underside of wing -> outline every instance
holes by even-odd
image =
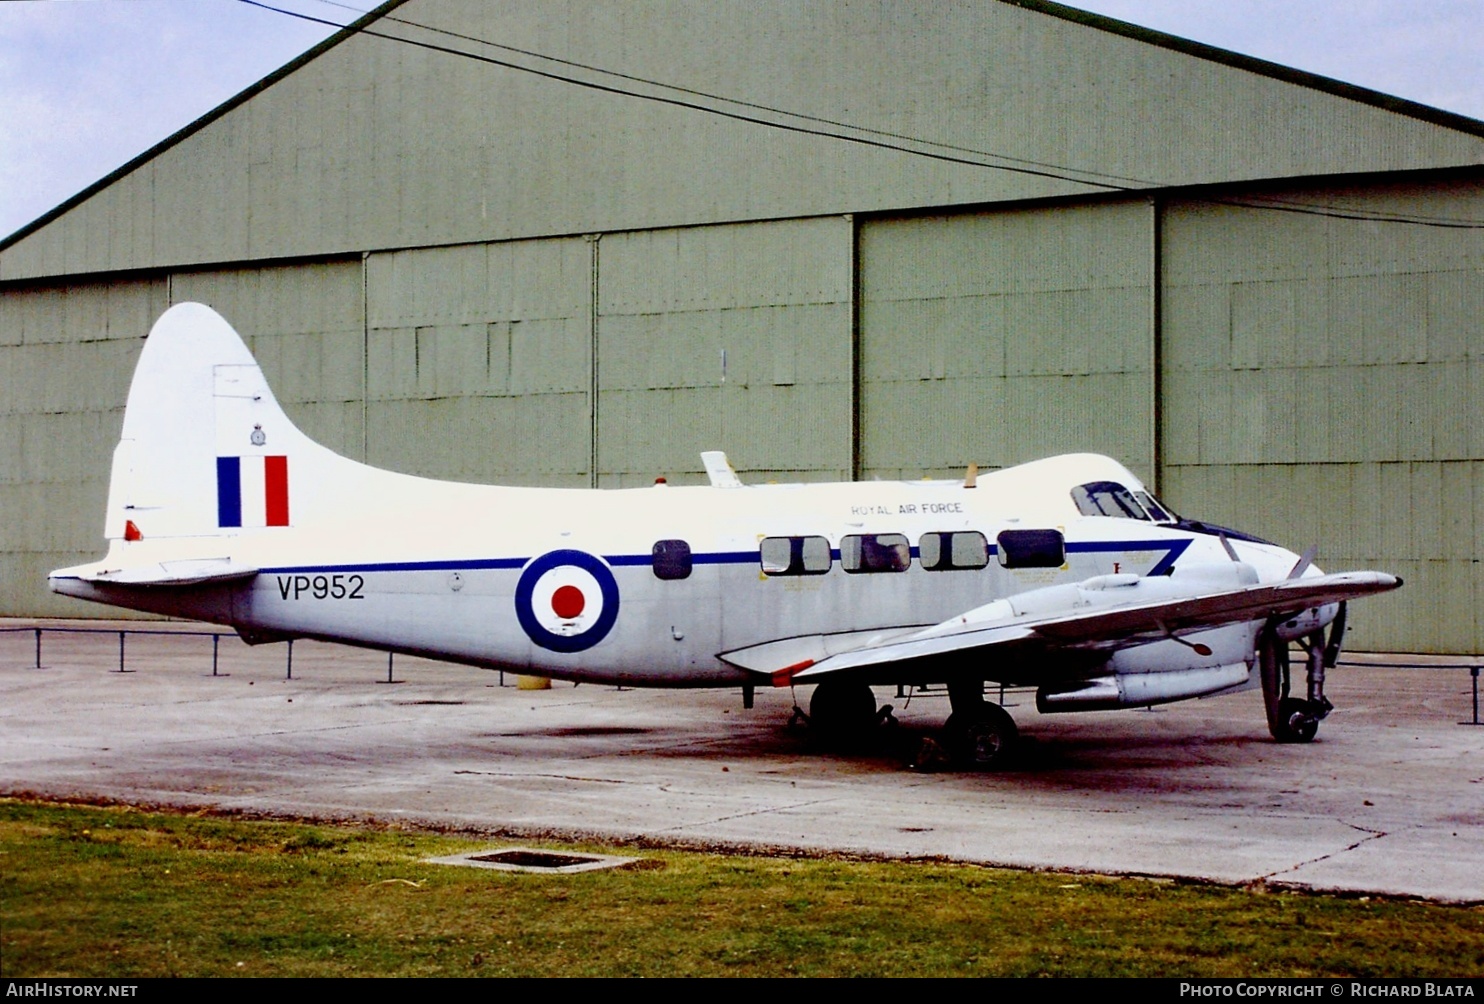
[[[929,628],[867,642],[796,668],[788,677],[797,682],[814,682],[827,675],[874,666],[920,662],[968,652],[1017,660],[1037,656],[1100,658],[1119,650],[1238,623],[1280,619],[1329,604],[1395,589],[1402,580],[1381,572],[1339,573],[1261,584],[1247,565],[1230,564],[1195,568],[1167,576],[1142,577],[1130,575],[1101,576],[1078,583],[1033,590],[979,607]]]

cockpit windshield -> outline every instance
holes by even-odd
[[[1141,491],[1136,494],[1120,483],[1108,481],[1098,481],[1084,484],[1073,488],[1071,493],[1074,503],[1082,514],[1089,516],[1103,516],[1134,519],[1163,523],[1174,522],[1174,516],[1147,492]]]
[[[1136,497],[1151,518],[1156,522],[1174,522],[1176,518],[1173,514],[1169,512],[1147,492],[1141,491],[1136,493]]]

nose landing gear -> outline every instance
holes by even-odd
[[[1279,743],[1307,743],[1314,739],[1321,722],[1334,707],[1323,693],[1326,670],[1336,664],[1343,639],[1346,611],[1345,603],[1341,603],[1327,643],[1322,630],[1313,632],[1304,638],[1303,644],[1306,651],[1306,697],[1300,698],[1290,696],[1291,676],[1288,646],[1271,624],[1263,629],[1258,648],[1260,674],[1266,714],[1270,733]]]

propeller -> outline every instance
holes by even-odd
[[[1302,555],[1288,574],[1287,579],[1291,580],[1300,578],[1303,574],[1312,564],[1317,555],[1317,544],[1310,546]]]
[[[1305,645],[1308,652],[1308,695],[1304,700],[1289,697],[1290,669],[1287,644],[1279,638],[1274,622],[1265,626],[1259,636],[1258,650],[1260,677],[1270,732],[1280,742],[1307,742],[1312,740],[1320,722],[1333,707],[1323,693],[1324,672],[1337,663],[1345,631],[1347,604],[1341,601],[1331,624],[1327,641],[1322,627],[1306,636]],[[1288,581],[1298,579],[1311,567],[1317,554],[1317,545],[1312,545],[1299,558],[1287,576]]]
[[[1219,532],[1218,537],[1224,549],[1230,558],[1235,563],[1241,563],[1241,560],[1224,532]]]
[[[1347,601],[1341,601],[1334,619],[1331,624],[1328,643],[1325,648],[1323,656],[1323,664],[1326,669],[1335,668],[1340,652],[1346,627],[1347,609]]]

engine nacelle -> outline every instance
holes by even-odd
[[[1336,603],[1308,609],[1275,625],[1274,629],[1277,636],[1285,642],[1299,639],[1322,629],[1332,622],[1337,614],[1339,605]]]
[[[1043,713],[1110,709],[1145,706],[1233,691],[1255,685],[1255,630],[1251,625],[1239,624],[1193,634],[1187,639],[1169,639],[1118,651],[1102,667],[1104,673],[1091,679],[1041,687],[1037,694],[1037,708]]]
[[[1064,690],[1044,687],[1037,691],[1037,710],[1044,714],[1147,706],[1244,689],[1252,683],[1251,667],[1245,663],[1184,670],[1111,676],[1079,682]]]

